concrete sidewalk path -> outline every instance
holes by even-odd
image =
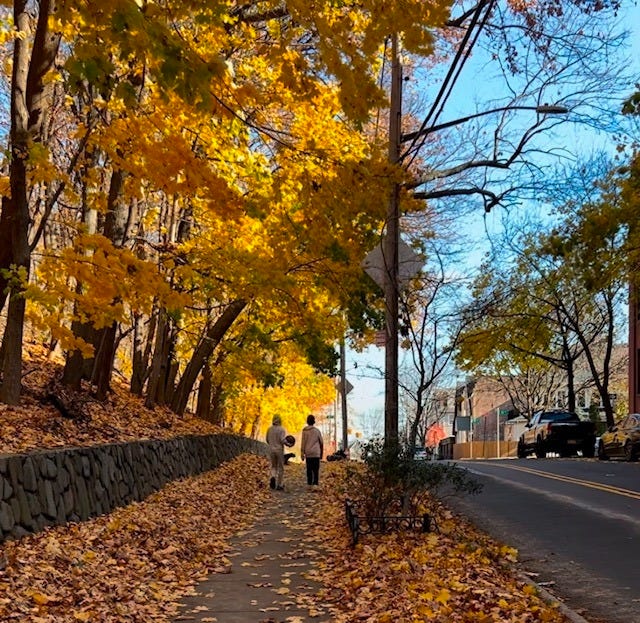
[[[232,542],[232,551],[228,557],[231,563],[227,573],[216,573],[195,587],[195,594],[183,598],[180,611],[173,623],[193,622],[200,623],[329,623],[329,613],[315,607],[312,598],[319,591],[319,586],[305,577],[320,553],[305,537],[305,520],[313,510],[315,498],[321,494],[308,490],[302,470],[293,464],[285,469],[285,491],[271,491],[271,496],[265,507],[265,512],[250,529],[235,538]]]

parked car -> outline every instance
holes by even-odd
[[[595,453],[595,424],[590,421],[581,420],[577,414],[568,411],[554,410],[555,411],[537,411],[526,426],[518,442],[517,451],[517,457],[522,458],[534,453],[539,458],[544,458],[550,452],[555,452],[563,456],[570,456],[581,452],[583,457],[593,457]]]
[[[426,447],[420,446],[415,446],[413,453],[413,460],[427,460],[431,457]]]
[[[624,418],[601,435],[597,448],[597,454],[599,459],[604,460],[615,457],[623,458],[629,461],[636,460],[640,454],[640,414],[630,414]]]

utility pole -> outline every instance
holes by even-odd
[[[385,359],[385,443],[390,444],[398,443],[398,416],[399,412],[398,389],[399,378],[398,366],[399,274],[399,184],[394,182],[390,193],[386,224],[386,235],[383,241],[385,314],[386,326]],[[399,55],[397,34],[393,34],[391,46],[392,64],[391,83],[388,156],[390,164],[395,165],[400,161],[402,97],[402,70]]]
[[[343,337],[340,343],[340,356],[341,398],[342,428],[342,438],[343,450],[346,454],[348,451],[348,433],[347,410],[347,397],[346,360],[346,354],[345,341]]]
[[[336,397],[334,401],[333,410],[333,424],[331,433],[333,438],[334,448],[334,452],[338,450],[337,431],[337,423],[338,399],[339,391],[340,390],[336,389]]]

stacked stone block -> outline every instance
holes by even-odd
[[[168,440],[144,440],[130,443],[106,444],[88,447],[57,449],[12,455],[0,455],[0,541],[40,531],[46,526],[82,521],[109,512],[117,507],[141,500],[171,481],[205,472],[243,453],[266,455],[266,445],[260,442],[235,435],[184,436]]]

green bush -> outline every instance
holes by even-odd
[[[400,444],[389,444],[380,439],[374,439],[365,445],[363,452],[363,464],[348,463],[345,494],[356,504],[359,515],[373,517],[422,514],[433,505],[434,500],[441,499],[447,495],[466,494],[474,494],[480,492],[482,485],[466,470],[453,463],[413,459],[413,449]]]

